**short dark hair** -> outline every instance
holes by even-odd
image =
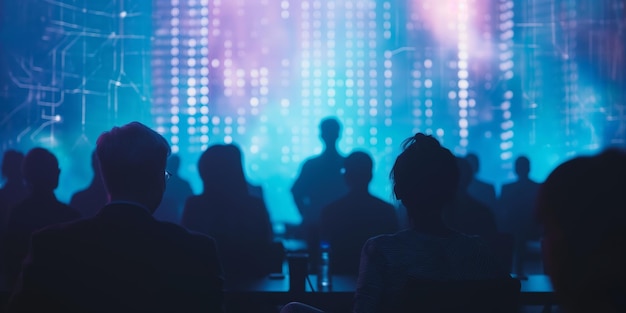
[[[393,184],[394,193],[397,199],[401,200],[410,216],[417,207],[426,208],[432,210],[441,210],[445,204],[453,201],[457,191],[459,179],[459,173],[454,155],[447,149],[441,146],[437,140],[429,135],[419,133],[403,141],[403,152],[397,157],[390,174]]]
[[[210,147],[202,153],[198,162],[198,170],[204,185],[204,192],[210,194],[217,194],[221,196],[234,195],[238,196],[247,194],[247,184],[243,168],[242,157],[241,151],[238,146],[231,144],[217,144]]]
[[[373,161],[371,157],[367,152],[361,151],[355,151],[348,155],[344,161],[344,167],[345,173],[350,175],[355,181],[361,182],[365,182],[369,183],[372,177],[373,165]]]
[[[54,190],[58,186],[59,164],[56,156],[46,149],[38,147],[30,150],[24,158],[21,166],[24,179],[30,188]]]
[[[105,132],[98,138],[96,150],[105,184],[109,193],[114,194],[120,191],[125,192],[139,188],[155,175],[159,175],[157,171],[164,168],[170,152],[170,146],[164,137],[143,124],[135,121],[120,127],[114,127],[109,131]]]

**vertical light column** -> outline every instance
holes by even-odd
[[[433,62],[431,58],[427,56],[423,63],[424,71],[424,77],[425,77],[423,85],[424,89],[423,103],[425,108],[424,113],[425,119],[424,117],[425,128],[424,132],[429,135],[433,133],[432,127],[433,125],[433,85],[434,77],[432,68],[433,66]]]
[[[458,98],[459,118],[458,122],[459,130],[459,138],[460,136],[458,151],[462,154],[466,153],[467,151],[469,132],[469,118],[468,120],[470,103],[469,94],[469,79],[468,61],[469,57],[468,40],[468,29],[469,15],[468,0],[459,0],[457,17],[458,45]]]
[[[378,147],[382,140],[379,140],[379,116],[383,116],[382,103],[379,103],[378,84],[378,73],[377,69],[378,65],[378,53],[377,44],[378,42],[377,5],[376,1],[368,1],[365,13],[367,17],[366,23],[367,35],[367,47],[366,45],[367,57],[366,68],[364,71],[366,90],[367,88],[366,98],[369,105],[368,114],[365,125],[369,125],[369,143],[372,155],[378,154]],[[369,124],[367,120],[369,118]]]
[[[310,155],[313,151],[309,148],[312,144],[309,136],[311,128],[316,129],[310,119],[311,101],[313,90],[313,82],[311,73],[314,60],[314,54],[320,55],[322,51],[313,49],[311,34],[316,29],[313,24],[315,19],[311,18],[314,4],[307,0],[301,2],[301,29],[300,38],[301,60],[300,66],[301,70],[301,119],[302,123],[295,133],[300,135],[300,144],[298,153],[302,155]],[[321,23],[319,19],[316,22]]]
[[[190,114],[197,115],[197,120],[199,121],[200,143],[200,148],[203,152],[207,148],[210,139],[209,134],[209,82],[210,67],[209,52],[209,0],[200,0],[200,34],[199,47],[201,59],[200,76],[200,80],[196,83],[199,87],[200,91],[199,103],[194,108],[190,108]],[[191,48],[189,53],[192,53]]]
[[[367,38],[366,25],[367,1],[354,1],[353,4],[354,8],[355,44],[356,47],[354,60],[357,61],[353,65],[355,69],[353,74],[355,85],[355,96],[357,107],[357,126],[360,128],[364,126],[367,118],[367,113],[365,89],[365,82],[364,77],[365,73],[366,52]],[[365,132],[360,132],[356,139],[356,144],[359,146],[364,146],[366,142],[365,135],[364,137]]]
[[[589,95],[583,95],[579,87],[578,76],[579,78],[577,51],[576,52],[578,26],[577,19],[577,2],[571,1],[563,4],[563,22],[564,27],[563,42],[561,56],[563,63],[562,81],[565,87],[564,94],[565,98],[564,103],[566,107],[565,119],[566,145],[565,150],[568,156],[572,156],[583,150],[595,151],[600,147],[594,135],[587,139],[582,139],[578,130],[580,127],[576,121],[580,119],[580,115],[594,114],[589,111],[593,105],[589,103],[585,104],[588,100]],[[592,124],[587,118],[583,118],[587,123]]]
[[[156,38],[153,50],[153,72],[159,75],[154,81],[154,102],[156,106],[156,130],[167,138],[171,144],[172,153],[198,153],[207,147],[209,140],[209,97],[209,18],[209,0],[171,0],[166,4],[160,4],[162,12],[166,14],[168,18],[166,23],[159,21],[156,27]]]
[[[297,146],[299,139],[296,133],[300,133],[298,127],[292,127],[290,132],[291,136],[291,141],[287,140],[283,141],[282,146],[280,150],[281,154],[281,162],[285,164],[291,162],[296,163],[300,162],[299,154],[294,151],[298,151]],[[291,75],[291,60],[288,58],[283,58],[280,63],[280,91],[289,90],[292,83],[290,79]],[[284,118],[290,117],[291,105],[290,97],[285,93],[281,91],[280,100],[280,115]],[[292,7],[291,1],[285,0],[280,0],[281,14],[281,19],[288,20],[291,18],[291,14],[290,10]]]
[[[384,124],[387,129],[391,129],[393,127],[392,104],[393,106],[392,95],[393,97],[392,81],[387,82],[386,71],[392,69],[391,52],[389,51],[384,51],[383,74],[384,82],[382,88],[383,93],[384,115]],[[384,1],[382,5],[383,9],[383,36],[384,40],[391,40],[392,15],[391,8],[392,10],[392,5],[390,1]],[[387,136],[384,141],[385,147],[385,153],[388,157],[393,151],[393,141],[391,136]],[[380,76],[379,74],[376,80],[377,81]],[[379,68],[378,63],[376,68]]]
[[[189,152],[199,152],[200,142],[202,136],[198,134],[201,127],[197,126],[198,101],[200,94],[200,77],[202,65],[201,62],[201,54],[198,48],[201,38],[201,26],[202,22],[201,13],[202,4],[197,0],[187,0],[187,9],[181,21],[185,23],[185,35],[181,43],[181,61],[186,71],[184,76],[181,75],[181,82],[186,91],[181,93],[185,99],[184,104],[186,104],[185,111],[187,128],[186,131],[188,136]]]
[[[354,1],[349,0],[344,3],[345,13],[344,25],[345,29],[345,52],[344,56],[345,64],[345,103],[346,107],[345,110],[349,112],[354,112],[358,110],[357,91],[355,72],[356,68],[357,49],[356,44],[357,39],[355,22]],[[354,137],[355,133],[355,124],[353,115],[349,114],[345,119],[345,130],[344,134],[345,142],[348,147],[355,145],[356,141]]]
[[[513,155],[512,148],[513,148],[514,130],[513,132],[514,123],[512,118],[511,107],[514,94],[511,88],[514,71],[513,73],[514,64],[513,60],[514,54],[513,50],[514,46],[514,40],[513,42],[514,33],[513,29],[514,23],[513,19],[514,15],[514,2],[511,0],[500,0],[499,9],[500,9],[499,20],[500,39],[499,48],[499,58],[500,62],[499,67],[503,90],[503,97],[500,106],[502,113],[502,118],[500,138],[500,158],[504,161],[512,159]]]
[[[312,109],[309,113],[309,116],[317,116],[321,115],[322,106],[325,101],[323,83],[326,83],[323,79],[323,67],[322,65],[325,58],[325,39],[323,27],[325,19],[324,12],[324,6],[327,1],[317,0],[312,1],[313,6],[312,13],[313,17],[312,22],[312,61],[311,65],[312,83],[313,83],[311,96],[312,102]]]
[[[332,112],[337,105],[336,99],[337,95],[336,90],[336,50],[337,42],[336,38],[337,34],[336,29],[336,2],[331,0],[326,2],[326,37],[327,35],[326,44],[326,53],[325,58],[326,62],[322,64],[326,71],[326,90],[327,104],[329,108],[333,108]],[[339,118],[342,118],[341,114],[343,110],[337,112]]]
[[[422,101],[420,98],[420,91],[423,86],[422,78],[423,74],[421,62],[415,61],[413,64],[413,69],[411,72],[411,81],[412,79],[410,95],[412,100],[412,109],[411,113],[412,117],[412,133],[414,134],[421,131],[423,120]],[[386,64],[392,62],[389,60],[385,60]]]
[[[180,29],[179,27],[180,21],[179,17],[180,13],[180,5],[179,0],[171,0],[171,5],[172,5],[170,22],[171,26],[170,32],[171,36],[171,47],[170,51],[171,55],[171,74],[170,101],[171,107],[170,111],[171,115],[170,120],[170,140],[172,153],[177,153],[179,150],[179,144],[180,140],[179,133],[180,129],[178,125],[180,121],[180,100],[179,96],[180,90],[180,60],[179,56],[180,50]]]
[[[424,63],[420,57],[424,55],[415,51],[411,60],[410,82],[408,86],[408,93],[411,103],[410,122],[412,128],[411,135],[423,131],[424,117],[424,91],[423,93],[425,76]],[[416,42],[420,39],[418,30],[422,28],[422,20],[419,14],[415,12],[408,14],[409,18],[407,25],[407,31],[410,37],[408,41],[414,41]],[[391,70],[392,64],[391,58],[393,54],[390,50],[385,53],[385,70]],[[385,92],[392,93],[392,84],[391,80],[387,78],[387,72],[385,72]],[[395,53],[407,53],[404,51],[398,51]]]

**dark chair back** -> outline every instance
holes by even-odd
[[[410,278],[400,296],[398,306],[395,312],[418,312],[423,313],[427,312],[448,313],[512,313],[518,311],[521,284],[518,279],[511,278],[488,280],[446,281],[427,281]]]

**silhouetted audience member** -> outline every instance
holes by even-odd
[[[496,209],[497,202],[495,189],[494,185],[488,183],[480,180],[476,177],[480,169],[480,163],[479,159],[477,155],[473,153],[470,153],[465,156],[465,158],[469,163],[472,169],[472,179],[469,185],[468,189],[468,193],[473,197],[488,207],[492,210]]]
[[[77,192],[71,197],[70,206],[78,210],[83,217],[91,217],[95,216],[100,208],[101,208],[109,201],[108,196],[102,177],[99,163],[96,151],[94,151],[91,156],[91,164],[94,175],[90,184],[86,189]]]
[[[21,152],[14,150],[7,150],[3,156],[1,173],[5,180],[5,182],[2,188],[0,188],[0,236],[5,230],[10,208],[24,199],[28,193],[26,185],[24,184],[21,170],[21,166],[24,156]]]
[[[579,157],[564,163],[554,170],[540,188],[538,199],[537,212],[544,231],[543,246],[544,264],[546,272],[551,278],[554,289],[565,310],[570,313],[581,313],[598,312],[611,313],[626,312],[626,152],[617,150],[608,150],[598,155],[590,157]]]
[[[446,221],[450,227],[462,233],[469,235],[477,235],[486,238],[492,238],[497,232],[497,228],[493,212],[486,206],[473,197],[468,192],[468,187],[472,179],[472,169],[469,162],[463,158],[456,158],[459,173],[459,183],[458,192],[456,198],[456,205],[445,213]]]
[[[162,221],[167,221],[178,224],[180,223],[185,202],[187,198],[193,195],[193,192],[189,183],[178,175],[180,164],[180,157],[177,155],[173,155],[168,159],[167,168],[171,176],[168,181],[163,199],[160,205],[154,214],[155,218]]]
[[[242,163],[241,153],[238,147],[231,145],[215,145],[208,148],[201,156],[198,163],[198,170],[204,185],[204,189],[201,195],[191,197],[187,200],[183,214],[182,224],[189,229],[207,234],[216,239],[220,256],[224,266],[228,288],[235,287],[240,283],[249,279],[262,277],[270,272],[272,261],[276,262],[276,253],[274,249],[272,228],[268,212],[262,199],[249,195]]]
[[[508,274],[481,238],[460,233],[449,227],[444,220],[444,212],[456,204],[455,200],[459,187],[459,171],[456,158],[433,137],[419,133],[403,142],[403,152],[398,156],[390,173],[394,194],[406,208],[411,227],[391,235],[381,235],[369,239],[363,246],[353,308],[353,312],[393,312],[397,307],[402,290],[410,278],[427,281],[472,280],[506,278]],[[317,313],[323,311],[300,303],[291,303],[282,308],[281,313]]]
[[[469,280],[507,277],[508,273],[502,268],[485,243],[478,237],[468,236],[453,230],[446,225],[443,218],[443,210],[454,205],[459,183],[459,173],[455,158],[449,150],[442,147],[435,138],[419,133],[403,142],[404,150],[397,158],[391,172],[394,194],[406,208],[412,227],[392,235],[382,235],[369,239],[363,247],[355,297],[353,312],[382,312],[390,310],[396,302],[396,298],[410,277],[425,280]]]
[[[527,252],[526,243],[530,240],[539,240],[540,236],[539,226],[535,218],[534,209],[536,199],[540,184],[534,181],[529,178],[530,168],[530,160],[524,156],[519,156],[515,162],[515,171],[519,180],[512,183],[503,185],[499,202],[498,212],[502,215],[500,219],[502,223],[500,228],[505,232],[513,234],[515,241],[515,273],[523,275],[523,265]]]
[[[348,190],[341,173],[345,159],[337,149],[337,142],[340,137],[341,125],[336,118],[330,117],[322,120],[320,124],[320,137],[324,144],[324,149],[321,154],[305,161],[301,168],[298,176],[291,189],[294,201],[302,217],[302,222],[299,229],[307,241],[309,250],[313,260],[316,260],[317,253],[319,246],[319,219],[322,208],[346,194]]]
[[[48,150],[41,148],[34,148],[28,152],[22,163],[22,170],[26,184],[29,190],[29,194],[26,198],[11,209],[7,225],[5,252],[6,285],[10,290],[14,285],[20,271],[22,261],[27,254],[30,238],[32,233],[47,226],[61,223],[81,218],[80,214],[72,208],[58,201],[53,191],[58,187],[60,171],[57,158]]]
[[[201,234],[194,234],[179,226],[155,220],[152,215],[160,203],[166,184],[165,167],[170,148],[162,136],[140,123],[134,122],[120,127],[115,127],[98,138],[96,148],[105,184],[111,200],[95,217],[51,227],[33,234],[29,256],[25,261],[20,281],[9,305],[9,312],[222,312],[222,274],[214,240]]]
[[[328,242],[332,250],[331,267],[333,274],[342,274],[357,275],[359,264],[361,248],[368,239],[377,235],[395,233],[398,229],[398,222],[395,212],[395,208],[390,204],[370,194],[369,189],[369,184],[372,180],[373,160],[367,153],[358,151],[350,154],[345,160],[344,173],[344,179],[350,191],[343,197],[322,209],[320,226],[322,240]]]
[[[7,223],[10,211],[13,206],[21,201],[26,197],[28,192],[26,186],[23,181],[21,166],[24,156],[21,152],[14,150],[7,150],[3,155],[1,171],[2,176],[5,180],[2,188],[0,188],[0,289],[4,291],[6,279],[4,272],[6,268],[5,263],[5,239]]]

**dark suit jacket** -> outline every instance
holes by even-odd
[[[4,245],[0,245],[6,254],[5,260],[6,284],[8,289],[12,290],[20,272],[22,262],[28,251],[31,234],[45,227],[77,220],[81,217],[77,211],[70,207],[58,201],[53,193],[33,193],[12,208],[10,214],[4,241]]]
[[[106,206],[93,218],[50,227],[33,234],[30,252],[24,264],[21,278],[9,306],[9,312],[221,312],[223,308],[222,273],[214,240],[203,235],[191,233],[182,227],[169,223],[156,221],[146,209],[133,204],[117,203]]]

